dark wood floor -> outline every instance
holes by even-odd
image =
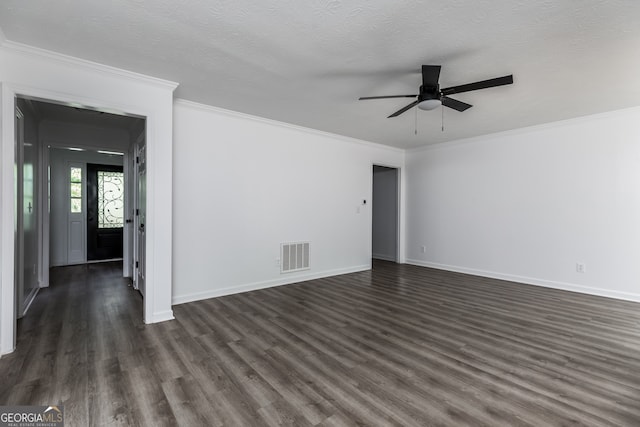
[[[143,326],[140,296],[125,284],[117,264],[78,266],[52,270],[52,287],[42,290],[26,318],[20,321],[17,352],[0,359],[0,404],[64,404],[68,426],[117,424],[150,426],[171,425],[243,426],[260,425],[324,426],[347,425],[395,426],[430,425],[516,426],[521,425],[640,425],[640,304],[589,296],[416,267],[377,262],[370,271],[175,306],[175,321]]]

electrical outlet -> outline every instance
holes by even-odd
[[[421,253],[426,253],[426,246],[421,246]]]
[[[585,273],[586,271],[586,267],[584,263],[576,263],[576,272],[579,273]]]

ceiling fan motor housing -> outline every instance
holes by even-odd
[[[420,86],[420,93],[418,96],[418,101],[422,102],[423,100],[439,99],[441,98],[441,94],[439,88],[439,84],[438,86],[425,88],[424,86]]]

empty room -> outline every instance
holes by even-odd
[[[303,1],[8,1],[0,6],[0,425],[277,426],[640,426],[640,3],[622,0],[576,2],[329,0]]]

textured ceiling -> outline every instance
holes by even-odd
[[[0,4],[0,26],[7,39],[178,82],[176,97],[348,136],[405,148],[494,132],[600,112],[640,105],[640,0],[574,0],[552,1],[474,0],[425,1],[369,0],[154,0],[67,0],[59,3],[48,0],[3,0]],[[444,111],[444,133],[441,129],[442,110],[409,112],[391,120],[385,117],[408,103],[409,99],[357,101],[360,96],[418,93],[420,64],[441,64],[441,87],[456,85],[514,73],[514,85],[456,95],[457,99],[475,105],[466,112]]]

